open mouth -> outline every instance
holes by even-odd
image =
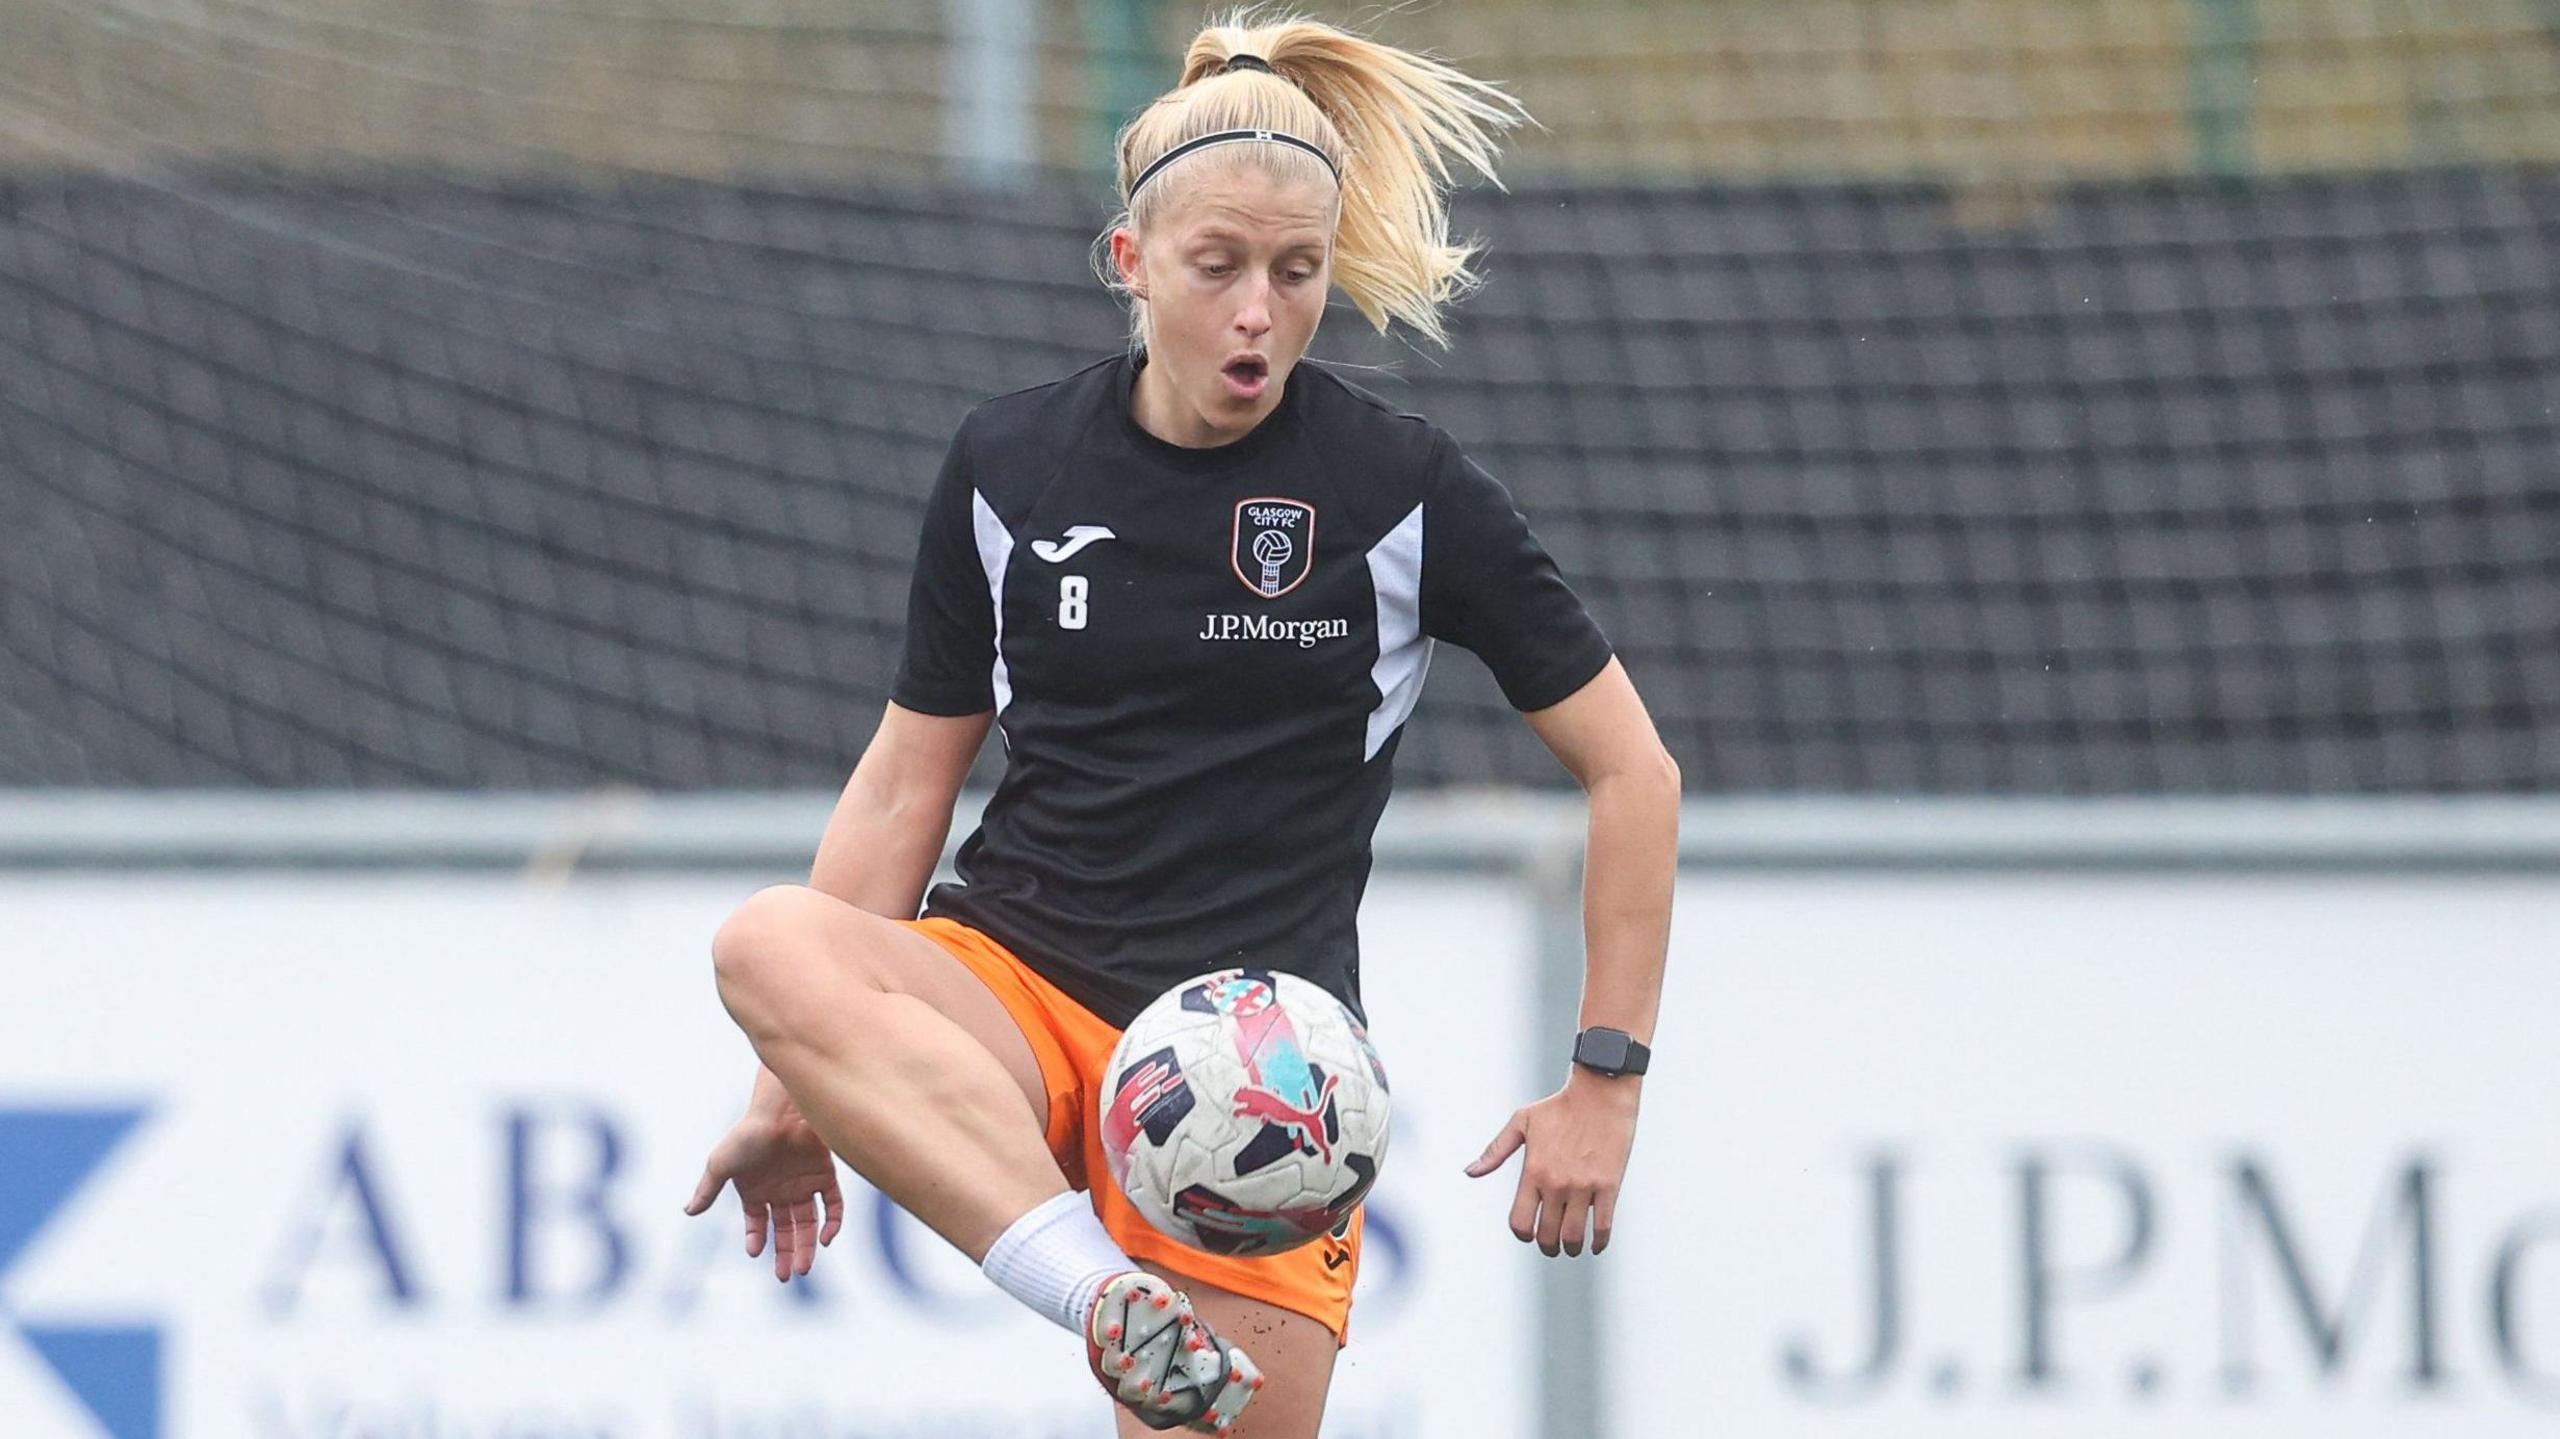
[[[1231,392],[1245,398],[1257,397],[1268,383],[1268,367],[1265,361],[1246,359],[1232,362],[1223,369],[1222,374]]]

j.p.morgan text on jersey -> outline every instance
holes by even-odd
[[[1211,641],[1244,640],[1294,641],[1300,648],[1312,648],[1318,640],[1348,637],[1349,621],[1341,618],[1302,620],[1275,620],[1260,614],[1211,613],[1204,616],[1204,626],[1198,638]]]

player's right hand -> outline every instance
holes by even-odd
[[[746,1253],[752,1258],[763,1254],[770,1240],[776,1278],[781,1281],[809,1273],[818,1247],[832,1243],[842,1226],[844,1208],[833,1155],[802,1118],[751,1109],[715,1146],[685,1213],[698,1216],[710,1207],[724,1187],[734,1185],[744,1210]]]

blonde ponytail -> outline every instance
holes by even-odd
[[[1129,291],[1107,259],[1108,231],[1124,225],[1147,234],[1188,179],[1219,165],[1258,163],[1281,181],[1331,181],[1323,160],[1280,144],[1219,144],[1178,161],[1131,199],[1132,183],[1156,160],[1187,140],[1231,129],[1271,129],[1315,144],[1340,172],[1339,208],[1331,260],[1332,280],[1380,333],[1395,319],[1445,349],[1450,344],[1440,312],[1481,283],[1469,264],[1481,247],[1448,236],[1447,196],[1456,160],[1500,187],[1494,168],[1500,131],[1531,120],[1516,99],[1438,60],[1394,48],[1312,19],[1248,7],[1212,22],[1188,46],[1179,86],[1149,105],[1117,137],[1120,211],[1096,248],[1096,271],[1131,307],[1131,345],[1145,341],[1146,303]],[[1222,68],[1235,55],[1260,56],[1272,71]]]

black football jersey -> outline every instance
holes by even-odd
[[[923,909],[979,927],[1103,1020],[1122,1027],[1161,992],[1202,971],[1248,965],[1304,975],[1360,1011],[1356,918],[1400,731],[1419,696],[1437,639],[1476,652],[1516,708],[1540,709],[1572,694],[1605,667],[1611,649],[1502,487],[1443,432],[1307,360],[1294,367],[1276,409],[1242,439],[1207,449],[1176,446],[1145,431],[1130,411],[1141,351],[976,406],[961,425],[927,503],[894,702],[946,717],[993,711],[1007,751],[1003,778],[955,860],[960,882],[934,886]]]

